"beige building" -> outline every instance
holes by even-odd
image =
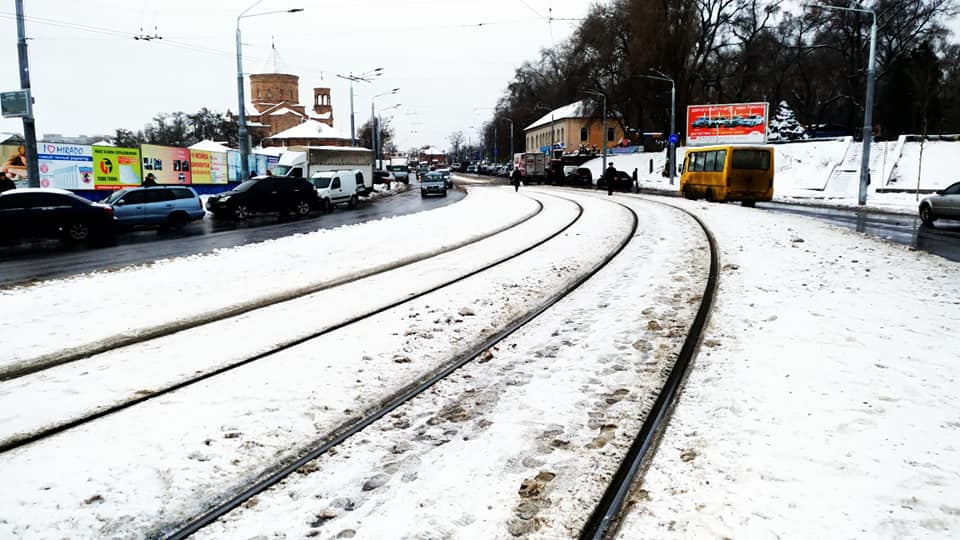
[[[601,151],[605,140],[608,147],[616,147],[624,137],[623,131],[615,121],[608,119],[607,126],[607,134],[603,133],[602,119],[599,114],[592,118],[588,113],[589,101],[580,101],[556,109],[545,115],[524,129],[527,152],[548,152],[552,144],[554,149],[569,153],[576,152],[582,145],[588,148],[596,147],[597,151]]]

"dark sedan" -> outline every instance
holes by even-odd
[[[226,217],[242,220],[258,213],[276,212],[282,214],[292,214],[297,217],[307,216],[311,210],[319,207],[319,200],[313,184],[303,178],[266,176],[247,180],[232,190],[209,198],[206,207],[217,217]]]
[[[91,242],[109,242],[115,237],[116,221],[113,210],[109,206],[93,203],[66,190],[47,188],[25,188],[7,191],[0,194],[0,241],[11,242],[31,238],[58,238],[70,243]]]

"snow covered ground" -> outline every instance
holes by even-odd
[[[690,209],[712,227],[722,251],[720,290],[707,334],[657,453],[633,495],[620,538],[912,537],[955,538],[960,527],[960,411],[959,390],[960,265],[791,214],[669,198],[617,195],[639,213],[639,229],[624,253],[575,294],[471,365],[207,530],[208,537],[501,538],[574,538],[637,429],[689,324],[706,276],[705,241],[690,218],[648,198]],[[91,333],[137,332],[147,316],[163,321],[363,270],[414,253],[437,250],[530,215],[542,199],[545,211],[513,232],[422,262],[352,289],[349,285],[187,333],[184,338],[122,349],[25,379],[0,382],[0,427],[7,438],[226,363],[414,292],[531,242],[573,218],[574,207],[547,194],[581,201],[585,216],[556,241],[489,272],[227,374],[0,456],[0,537],[141,537],[182,519],[351,420],[376,403],[441,366],[587,270],[623,238],[632,217],[605,197],[573,190],[477,187],[462,202],[433,211],[112,272],[103,272],[0,292],[0,308],[19,317],[0,324],[6,362],[68,348]]]
[[[665,436],[640,488],[633,494],[632,509],[619,538],[956,538],[960,533],[960,359],[960,264],[796,216],[678,200],[670,201],[701,216],[717,235],[723,268],[718,299],[702,346]]]

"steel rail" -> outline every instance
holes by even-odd
[[[231,371],[359,322],[474,276],[522,255],[552,240],[570,228],[582,217],[584,207],[575,201],[562,197],[550,196],[573,203],[577,208],[577,214],[572,220],[554,233],[522,250],[503,257],[467,273],[410,296],[327,327],[307,335],[274,346],[255,355],[181,381],[162,389],[121,402],[76,419],[56,425],[51,425],[42,430],[19,437],[12,437],[0,444],[0,453],[10,451],[80,426],[151,400]]]
[[[281,303],[399,268],[476,243],[519,226],[543,212],[543,203],[533,198],[538,205],[537,210],[517,221],[509,223],[491,231],[428,253],[423,253],[363,270],[352,274],[255,299],[168,323],[160,324],[152,328],[139,330],[134,334],[120,334],[101,339],[95,343],[83,345],[56,353],[52,353],[21,361],[6,367],[0,367],[0,382],[14,379],[51,368],[84,359],[113,349],[136,344],[177,333],[181,331],[230,318],[272,305]]]
[[[710,314],[719,282],[719,251],[714,235],[703,221],[693,213],[666,203],[643,199],[679,210],[693,218],[704,232],[710,248],[710,265],[708,277],[699,308],[678,356],[675,364],[646,417],[640,431],[631,445],[594,511],[578,537],[582,540],[600,540],[605,538],[623,509],[623,505],[634,483],[636,475],[644,461],[652,455],[651,451],[666,427],[666,420],[674,405],[690,363],[698,351]]]
[[[634,237],[638,228],[639,218],[634,210],[620,203],[615,203],[626,209],[633,218],[630,233],[620,242],[618,246],[592,269],[547,299],[537,307],[514,320],[471,351],[464,353],[434,375],[388,400],[378,409],[371,412],[347,428],[334,438],[309,451],[301,457],[264,477],[239,493],[222,502],[217,504],[171,533],[160,532],[151,538],[165,538],[169,540],[181,540],[186,538],[225,515],[248,500],[275,485],[304,465],[317,458],[432,387],[529,323],[576,290],[605,267],[622,252]]]

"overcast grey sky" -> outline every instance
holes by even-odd
[[[377,107],[402,106],[383,114],[392,118],[400,148],[430,144],[446,149],[450,132],[461,129],[475,140],[481,122],[486,119],[520,62],[537,57],[538,50],[569,37],[576,23],[564,21],[545,22],[551,10],[555,18],[583,18],[591,3],[586,0],[263,0],[251,13],[302,7],[305,11],[243,18],[244,72],[259,73],[269,64],[271,35],[289,72],[300,76],[300,100],[310,106],[313,86],[332,87],[335,127],[349,134],[349,85],[335,74],[360,73],[382,66],[385,74],[373,83],[355,86],[358,128],[370,115],[371,95],[399,86],[399,94],[377,99]],[[111,134],[115,128],[141,129],[155,113],[180,110],[191,113],[204,106],[217,110],[237,110],[235,44],[236,17],[256,0],[29,0],[24,2],[38,134]],[[0,10],[2,90],[19,89],[14,0],[5,0]],[[22,131],[20,120],[0,119],[0,131]],[[134,41],[142,26],[145,34],[159,33],[163,40]]]

